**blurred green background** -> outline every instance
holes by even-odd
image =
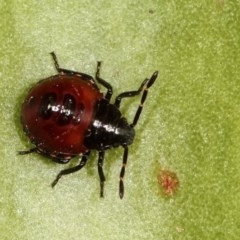
[[[240,67],[240,2],[232,0],[174,1],[151,0],[147,1],[72,1],[68,0],[56,1],[0,0],[0,112],[1,116],[0,131],[0,239],[140,239],[219,239],[239,239],[240,233],[240,115]],[[125,197],[121,201],[118,196],[118,181],[123,150],[119,148],[107,152],[104,167],[107,180],[105,187],[105,199],[99,199],[99,183],[97,171],[97,153],[93,152],[87,166],[78,173],[63,178],[53,191],[49,185],[60,170],[67,167],[56,164],[45,158],[34,154],[26,156],[18,156],[16,151],[27,149],[31,146],[23,133],[19,120],[21,103],[29,88],[39,80],[55,74],[54,64],[48,52],[55,51],[62,67],[94,75],[97,61],[103,60],[101,76],[110,82],[115,89],[114,96],[124,91],[137,89],[144,78],[150,77],[154,70],[160,70],[160,75],[155,84],[150,90],[143,114],[136,128],[137,135],[133,145],[131,145],[125,179]],[[175,172],[179,179],[180,186],[176,194],[170,198],[163,198],[156,178],[161,168]],[[121,109],[131,122],[139,102],[137,98],[124,100]],[[70,165],[78,164],[76,158]]]

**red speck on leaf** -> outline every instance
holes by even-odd
[[[162,191],[165,196],[169,197],[173,196],[173,195],[177,190],[179,186],[179,181],[176,174],[167,170],[161,170],[157,178],[158,178],[158,182],[160,187]]]

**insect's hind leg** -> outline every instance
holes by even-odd
[[[35,147],[36,148],[32,148],[28,150],[26,150],[18,151],[18,154],[22,155],[29,154],[35,152],[37,152],[38,149]]]
[[[63,175],[67,175],[75,172],[80,170],[85,166],[90,154],[90,151],[89,151],[85,153],[82,157],[78,165],[75,166],[71,168],[65,169],[59,172],[59,173],[56,177],[54,181],[52,182],[51,186],[53,187],[57,184],[59,180]]]
[[[74,71],[62,68],[60,68],[57,57],[55,53],[56,52],[52,52],[50,53],[53,59],[54,63],[56,69],[59,74],[74,75],[80,75],[85,80],[93,81],[92,77],[84,73]]]

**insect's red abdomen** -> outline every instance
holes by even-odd
[[[22,106],[21,118],[24,129],[30,139],[38,148],[41,152],[50,154],[53,157],[60,155],[65,158],[85,152],[86,148],[83,144],[84,138],[87,130],[92,121],[96,102],[104,97],[94,82],[84,80],[82,76],[78,75],[64,75],[59,74],[51,77],[39,82],[35,87],[30,90]]]

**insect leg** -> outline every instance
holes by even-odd
[[[82,157],[79,164],[71,168],[65,169],[59,172],[57,176],[53,182],[52,182],[51,186],[54,187],[58,182],[60,178],[64,175],[70,174],[75,172],[81,170],[81,168],[85,166],[86,163],[90,154],[90,151],[87,151]]]
[[[98,164],[98,172],[100,180],[100,197],[104,197],[104,185],[105,177],[103,172],[103,168],[101,167],[103,167],[104,157],[105,152],[103,151],[99,151]]]
[[[137,123],[141,114],[145,100],[146,100],[148,92],[148,89],[152,86],[156,79],[158,75],[158,71],[155,71],[152,75],[150,79],[148,80],[143,92],[142,96],[138,109],[136,113],[133,121],[131,125],[131,127],[134,127]]]
[[[107,87],[107,92],[105,96],[106,99],[110,101],[111,97],[113,93],[113,90],[111,85],[105,80],[101,78],[100,77],[101,62],[99,60],[97,63],[97,68],[95,77],[99,84],[103,85],[106,89]]]
[[[127,163],[128,155],[128,146],[126,145],[123,146],[124,150],[123,159],[122,163],[122,167],[120,173],[119,188],[119,197],[122,199],[124,195],[124,185],[123,181],[125,173],[125,168]]]
[[[141,93],[145,85],[148,80],[149,79],[145,79],[142,83],[138,90],[134,91],[130,91],[124,92],[120,94],[116,97],[114,105],[118,108],[120,107],[120,105],[122,98],[131,97],[138,95]]]
[[[35,152],[37,152],[37,147],[33,148],[32,148],[28,150],[18,151],[18,154],[22,155],[29,154]]]
[[[53,59],[55,66],[56,69],[59,74],[75,75],[79,75],[80,76],[85,80],[90,81],[94,81],[91,76],[88,75],[84,73],[74,71],[62,68],[59,67],[59,65],[57,57],[55,53],[56,52],[52,52],[50,53]]]

